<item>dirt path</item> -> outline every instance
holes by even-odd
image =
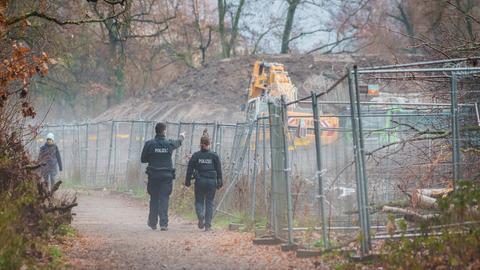
[[[167,232],[153,231],[146,226],[147,210],[147,204],[124,196],[97,191],[79,194],[79,206],[75,208],[76,216],[72,225],[78,229],[81,236],[80,240],[67,249],[64,253],[70,258],[74,269],[311,269],[328,269],[317,259],[297,259],[293,253],[281,252],[279,246],[258,246],[252,245],[252,235],[247,233],[240,233],[221,230],[206,232],[197,229],[194,223],[173,217],[170,218],[169,230]]]

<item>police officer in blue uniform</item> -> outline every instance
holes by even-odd
[[[185,186],[189,187],[191,184],[192,175],[195,179],[195,185],[194,189],[195,197],[195,208],[198,219],[198,227],[207,231],[211,230],[211,224],[214,208],[214,200],[216,189],[219,189],[223,186],[221,165],[219,157],[215,152],[210,151],[210,139],[206,130],[205,129],[200,144],[201,150],[193,154],[189,161],[186,175]]]
[[[166,139],[166,125],[163,123],[157,123],[155,130],[156,134],[155,138],[146,142],[141,153],[141,163],[148,163],[146,171],[148,178],[147,191],[150,196],[150,207],[147,225],[155,231],[157,228],[158,216],[160,219],[160,229],[166,232],[168,225],[168,215],[169,197],[172,191],[173,185],[173,180],[175,177],[175,172],[172,163],[172,151],[180,147],[185,137],[185,132],[180,133],[179,140]]]

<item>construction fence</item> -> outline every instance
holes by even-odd
[[[387,215],[381,211],[381,206],[404,201],[406,192],[414,188],[431,188],[454,185],[457,180],[479,178],[480,157],[477,150],[480,146],[480,118],[478,100],[480,68],[464,67],[461,60],[440,61],[363,69],[354,67],[329,88],[295,101],[267,98],[268,111],[251,121],[233,124],[217,123],[167,123],[167,137],[176,139],[183,130],[187,135],[183,144],[173,155],[177,176],[175,192],[179,192],[190,155],[199,149],[199,139],[206,128],[212,139],[212,147],[220,156],[224,173],[224,187],[216,195],[216,216],[222,215],[236,222],[252,223],[258,237],[272,237],[290,245],[327,249],[346,246],[351,242],[361,255],[369,254],[373,241],[384,238]],[[145,141],[153,138],[155,122],[149,121],[107,121],[96,123],[44,125],[40,133],[28,146],[35,157],[47,133],[54,132],[64,163],[64,171],[60,177],[88,187],[104,187],[122,190],[146,190],[145,164],[140,164],[140,154]],[[402,94],[388,99],[379,97],[388,95],[389,89],[406,89]]]

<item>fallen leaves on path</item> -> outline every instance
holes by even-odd
[[[66,243],[65,252],[70,259],[70,263],[74,269],[213,269],[327,269],[331,269],[320,257],[314,258],[297,258],[295,252],[282,252],[280,245],[272,246],[254,245],[252,233],[233,232],[222,230],[214,230],[210,232],[205,232],[196,228],[196,224],[191,224],[177,217],[172,217],[168,232],[152,231],[147,229],[142,216],[147,213],[144,206],[122,198],[107,196],[97,196],[89,195],[85,199],[88,203],[80,204],[77,225],[82,236],[74,243]],[[91,209],[99,205],[108,205],[109,211],[95,211]],[[128,210],[125,205],[129,206]]]

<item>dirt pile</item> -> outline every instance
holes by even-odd
[[[378,61],[372,61],[373,57],[369,57],[350,55],[341,55],[293,56],[287,55],[265,56],[253,56],[217,61],[199,69],[191,69],[178,79],[164,87],[148,93],[142,98],[131,99],[102,113],[95,120],[99,121],[112,119],[117,120],[134,119],[138,120],[199,121],[205,122],[222,121],[232,122],[241,121],[245,118],[244,114],[240,109],[241,104],[245,104],[247,99],[246,92],[255,60],[262,59],[271,62],[278,62],[284,64],[298,90],[299,97],[307,95],[312,91],[321,92],[344,74],[345,68],[356,63],[364,66],[378,64]]]

